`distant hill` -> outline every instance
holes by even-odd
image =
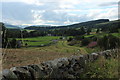
[[[67,26],[70,27],[83,27],[81,26],[88,27],[95,27],[96,24],[102,23],[109,22],[109,19],[98,19],[100,20],[95,20],[84,22],[76,24],[70,25]]]
[[[120,28],[119,24],[120,26],[120,20],[115,20],[113,21],[112,21],[101,23],[94,25],[97,27],[101,27],[99,28],[104,27],[115,27],[113,28],[119,27]]]
[[[21,29],[21,28],[15,25],[8,24],[4,23],[5,27],[9,29]]]
[[[51,25],[33,25],[31,26],[40,27],[51,27]]]
[[[95,27],[97,23],[98,24],[101,23],[109,22],[109,19],[98,19],[100,20],[96,20],[84,22],[70,25],[62,26],[48,26],[50,27],[46,26],[48,27],[43,26],[45,27],[41,26],[29,26],[24,29],[35,30],[42,30],[49,29],[53,29],[66,28],[76,28],[84,26],[85,27]]]

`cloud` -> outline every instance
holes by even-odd
[[[44,11],[40,12],[41,11],[34,12],[37,13],[32,16],[36,16],[36,19],[34,23],[37,23],[35,24],[40,23],[44,23],[44,22],[48,24],[52,23],[52,25],[59,25],[57,24],[61,25],[59,24],[66,25],[80,22],[87,20],[89,20],[89,16],[88,18],[86,14],[80,15],[70,13],[59,11],[53,11],[55,10],[51,11],[52,10],[48,11]]]
[[[118,10],[117,12],[117,6],[114,5],[116,5],[118,0],[5,0],[3,1],[2,2],[2,12],[3,16],[2,17],[2,21],[5,22],[12,24],[31,24],[50,25],[66,25],[75,23],[88,21],[90,20],[103,18],[107,18],[111,20],[113,20],[117,19],[118,15],[117,17]]]
[[[118,7],[118,17],[120,20],[120,2],[119,0]]]
[[[43,4],[38,1],[40,0],[3,0],[0,2],[8,2],[6,3],[10,2],[11,3],[12,2],[19,3],[23,2],[22,3],[30,4],[41,5]]]
[[[0,2],[0,21],[2,21],[2,4]]]
[[[2,6],[2,21],[5,22],[9,22],[9,20],[14,20],[16,21],[12,21],[16,23],[18,20],[18,24],[20,22],[26,23],[24,22],[28,23],[31,23],[32,21],[31,20],[35,19],[30,15],[32,15],[31,12],[31,8],[33,8],[29,5],[27,5],[23,3],[19,3],[13,2],[15,3],[3,3]]]
[[[100,14],[99,12],[99,15],[96,17],[99,18],[107,18],[113,20],[118,19],[118,8],[109,8],[111,9],[106,9],[106,12]]]
[[[109,3],[105,2],[107,3],[103,3],[98,6],[100,6],[104,7],[105,6],[114,6],[118,5],[118,2],[107,2]]]

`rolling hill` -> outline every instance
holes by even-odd
[[[68,28],[76,28],[84,26],[85,27],[95,27],[97,23],[98,24],[108,22],[109,22],[109,19],[98,19],[100,20],[96,20],[84,22],[70,25],[62,26],[48,26],[50,27],[46,26],[48,27],[43,26],[45,27],[41,26],[43,27],[39,26],[29,26],[24,29],[35,30],[39,30],[44,29],[42,30],[49,29],[55,29]]]
[[[20,29],[20,27],[18,26],[5,23],[4,22],[5,27],[11,29]]]
[[[21,29],[21,27],[14,25],[9,24],[1,22],[0,23],[0,27],[4,25],[7,29]]]
[[[120,20],[113,20],[115,21],[111,21],[102,23],[96,24],[97,27],[115,27],[113,28],[117,27],[120,27],[119,24],[120,26]]]

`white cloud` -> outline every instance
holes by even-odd
[[[107,18],[111,20],[115,20],[118,19],[118,9],[116,8],[110,8],[112,9],[108,9],[108,11],[104,13],[98,13],[100,14],[96,17],[99,18]]]
[[[3,0],[0,2],[21,2],[29,4],[42,5],[44,4],[42,3],[38,0]]]
[[[98,6],[104,6],[102,7],[107,6],[114,6],[112,5],[117,6],[118,4],[118,2],[106,2],[108,3],[103,3]]]
[[[3,22],[8,23],[14,25],[18,25],[25,24],[23,22],[19,20],[12,19],[8,18],[10,19],[4,19],[6,20],[2,19]]]
[[[67,5],[63,4],[64,5],[60,5],[60,8],[65,9],[73,8],[75,7],[71,5]]]
[[[4,5],[4,7],[7,6],[7,8],[3,10],[3,15],[4,21],[11,23],[17,24],[44,24],[61,25],[70,24],[80,22],[82,22],[94,19],[107,18],[111,20],[113,20],[117,19],[117,15],[118,11],[117,10],[117,6],[112,6],[114,5],[108,3],[116,3],[120,0],[4,0],[1,2],[7,2],[3,4],[12,4],[10,5]],[[13,2],[15,3],[17,4],[13,4]],[[107,5],[109,4],[109,8]],[[16,5],[16,7],[13,6]],[[7,3],[10,2],[12,3]],[[11,20],[13,21],[10,21]]]

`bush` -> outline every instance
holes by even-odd
[[[80,78],[118,78],[119,77],[118,74],[118,67],[119,67],[118,63],[118,59],[116,58],[117,59],[110,58],[112,59],[105,59],[104,57],[100,57],[97,61],[90,63],[87,64],[85,68],[85,70],[80,76]]]
[[[81,43],[82,46],[86,46],[90,43],[90,39],[88,38],[86,38],[82,40]]]
[[[93,41],[97,41],[97,37],[95,35],[92,39]]]
[[[69,42],[73,40],[74,39],[70,37],[67,41]]]
[[[108,49],[113,49],[119,47],[120,47],[120,39],[119,38],[112,35],[107,35],[109,36],[104,36],[104,37],[98,40],[98,44],[100,47],[101,48],[105,50]]]
[[[71,41],[67,44],[71,46],[72,46],[76,44],[77,44],[81,43],[75,40]]]
[[[84,36],[75,36],[74,39],[77,40],[83,40],[84,38]]]
[[[10,42],[10,48],[16,48],[17,44],[17,41],[14,37]]]

